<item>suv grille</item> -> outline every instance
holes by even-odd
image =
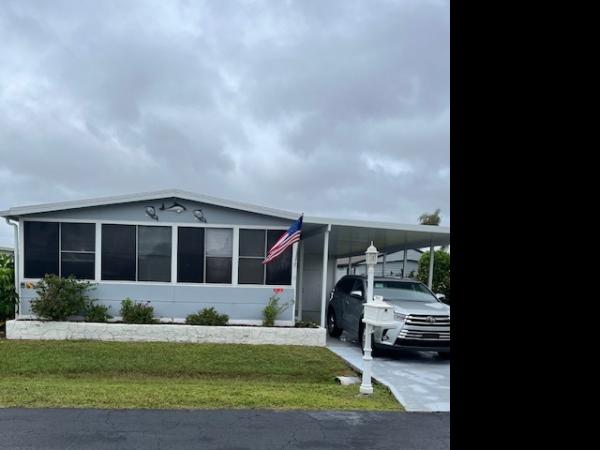
[[[405,322],[407,326],[416,326],[439,327],[450,327],[450,316],[420,315],[408,315]]]
[[[414,341],[431,343],[443,341],[447,343],[450,339],[450,315],[421,315],[409,314],[406,318],[404,325],[397,336],[398,341]]]

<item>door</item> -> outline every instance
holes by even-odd
[[[362,279],[356,279],[353,286],[350,291],[350,293],[346,296],[344,312],[344,328],[348,331],[357,335],[358,333],[359,321],[363,313],[363,306],[365,295],[364,283]],[[356,290],[359,293],[352,295]]]

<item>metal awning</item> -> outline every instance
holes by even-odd
[[[305,217],[304,224],[303,240],[305,245],[305,252],[312,253],[322,253],[322,239],[311,239],[311,237],[324,235],[328,225],[332,226],[329,235],[328,256],[334,258],[362,255],[372,241],[380,252],[390,253],[405,249],[413,249],[433,246],[445,246],[450,244],[450,227],[419,225],[415,225],[367,221],[332,219],[325,219]]]

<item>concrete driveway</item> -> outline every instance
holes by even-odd
[[[383,384],[387,385],[402,405],[409,411],[450,411],[450,361],[438,359],[436,352],[386,352],[384,356],[374,358],[372,368],[373,378]],[[357,341],[351,342],[345,331],[339,339],[327,336],[327,347],[361,373],[363,368],[362,351]]]

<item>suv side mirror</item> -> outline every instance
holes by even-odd
[[[357,298],[362,299],[363,297],[362,291],[358,290],[354,290],[350,292],[350,295]]]
[[[445,300],[446,298],[446,296],[442,293],[436,293],[435,296],[440,300]]]

